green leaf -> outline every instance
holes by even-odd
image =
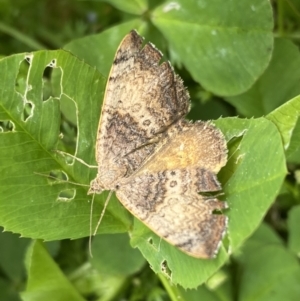
[[[247,117],[258,117],[269,113],[288,100],[300,94],[300,87],[299,83],[300,79],[300,71],[299,67],[300,63],[300,56],[299,49],[290,41],[282,39],[275,39],[274,49],[271,61],[268,67],[264,73],[252,87],[246,93],[232,97],[228,97],[225,99],[239,110],[237,111]]]
[[[135,218],[134,226],[131,238],[131,243],[133,247],[138,247],[144,256],[150,264],[151,268],[157,273],[162,273],[175,284],[179,284],[185,288],[195,288],[203,282],[207,280],[213,273],[219,269],[226,259],[226,252],[222,248],[216,259],[210,260],[203,260],[194,258],[183,253],[173,246],[169,244],[152,232],[146,226],[136,219]],[[199,273],[199,269],[201,269],[201,273]]]
[[[299,127],[298,122],[299,124],[300,108],[300,96],[299,96],[292,99],[270,113],[267,118],[275,124],[278,129],[280,133],[282,138],[282,142],[285,150],[288,150],[294,133],[294,129],[296,128],[295,137],[299,136]],[[300,140],[292,139],[293,143],[291,146],[291,150],[289,150],[289,155],[296,151],[300,148]]]
[[[243,253],[238,259],[240,263],[243,272],[238,279],[240,284],[238,300],[245,301],[255,300],[260,301],[274,301],[289,300],[291,301],[300,299],[300,289],[299,285],[300,273],[300,267],[296,258],[291,254],[287,250],[282,243],[271,243],[264,238],[268,235],[267,233],[259,234],[259,238],[255,233],[246,243],[242,249]],[[265,232],[267,228],[265,225],[264,228],[257,231],[259,232]],[[272,230],[268,228],[267,232],[271,232]]]
[[[199,82],[206,89],[220,95],[234,95],[244,92],[257,80],[269,64],[273,45],[273,37],[272,30],[273,26],[270,2],[266,0],[236,0],[225,3],[221,0],[215,0],[207,2],[195,0],[188,1],[179,0],[175,1],[169,1],[156,9],[152,15],[152,21],[159,29],[170,43],[170,47],[180,58],[195,80]]]
[[[26,237],[54,240],[66,238],[77,238],[89,235],[90,203],[91,196],[87,196],[88,187],[78,186],[60,179],[64,179],[89,186],[89,181],[96,176],[96,168],[91,169],[79,162],[55,153],[57,149],[63,150],[66,144],[62,142],[60,131],[60,97],[67,97],[72,101],[76,109],[77,129],[77,140],[72,153],[89,164],[95,164],[94,148],[102,98],[104,89],[104,79],[97,71],[65,51],[59,51],[42,51],[26,55],[22,54],[10,56],[0,61],[0,68],[4,75],[0,83],[0,120],[8,121],[12,125],[6,127],[4,132],[0,133],[1,176],[0,181],[0,223],[6,230],[19,233]],[[112,198],[100,229],[103,233],[124,232],[128,228],[131,222],[129,215],[114,197]],[[58,97],[53,97],[43,100],[43,72],[48,65],[61,70],[61,92]],[[93,215],[93,225],[95,225],[103,208],[100,204],[106,197],[106,193],[96,197]],[[26,57],[30,61],[24,81],[25,85],[21,85],[23,73],[19,74],[19,66],[23,64]],[[50,173],[57,178],[49,178]]]
[[[132,0],[128,1],[120,0],[95,0],[101,2],[106,2],[110,4],[118,9],[123,11],[129,13],[137,15],[141,15],[143,13],[147,10],[147,4],[148,6],[147,0]]]
[[[74,102],[78,131],[77,140],[73,154],[90,164],[95,164],[94,148],[104,86],[104,79],[98,72],[65,51],[41,51],[33,54],[28,70],[19,74],[19,67],[24,59],[24,55],[11,56],[0,61],[0,67],[6,75],[0,85],[0,98],[1,102],[0,119],[11,122],[12,126],[6,125],[6,131],[0,134],[0,156],[5,159],[1,169],[5,177],[0,179],[0,193],[5,196],[0,202],[0,223],[10,230],[26,236],[48,239],[77,238],[89,235],[90,231],[89,225],[90,207],[86,194],[87,189],[59,179],[69,178],[72,182],[88,184],[95,176],[97,171],[69,158],[64,158],[53,150],[66,148],[60,139],[59,101],[65,96]],[[219,176],[224,188],[224,197],[229,205],[228,215],[229,220],[228,238],[215,260],[201,260],[187,256],[152,233],[142,224],[135,221],[131,244],[139,248],[155,272],[163,273],[171,278],[172,282],[180,284],[186,288],[194,288],[212,276],[228,258],[226,249],[236,250],[244,241],[256,229],[279,190],[286,172],[283,149],[280,136],[274,124],[265,118],[253,120],[243,120],[234,118],[216,120],[216,124],[224,132],[230,148],[229,161]],[[99,230],[105,233],[124,232],[130,228],[131,220],[127,212],[116,199],[112,197]],[[61,69],[61,92],[43,101],[42,75],[49,62]],[[96,205],[93,212],[93,228],[98,219],[106,193],[96,197]],[[37,172],[49,175],[50,171],[58,178],[52,179],[36,174]],[[30,101],[31,106],[23,108]]]
[[[196,290],[181,290],[182,292],[182,296],[183,300],[190,301],[200,301],[198,300],[213,301],[229,300],[231,299],[226,299],[220,298],[212,291],[203,285]]]
[[[99,34],[85,37],[73,41],[64,46],[64,49],[71,52],[92,66],[95,66],[102,75],[108,76],[114,57],[117,48],[124,36],[129,33],[132,29],[136,29],[141,32],[144,26],[143,22],[139,19],[134,19],[127,22],[123,23],[106,30]]]
[[[20,301],[21,299],[16,291],[15,284],[10,282],[7,280],[3,278],[0,278],[0,300],[11,301]]]
[[[273,123],[264,118],[248,120],[233,118],[224,118],[214,122],[222,131],[230,145],[229,159],[225,168],[221,171],[219,178],[223,184],[224,196],[229,206],[227,214],[229,218],[228,230],[229,248],[230,252],[237,250],[242,244],[257,228],[279,191],[286,173],[284,154],[279,133]],[[181,285],[185,288],[194,288],[204,282],[218,270],[228,258],[225,248],[221,248],[217,258],[210,260],[203,260],[190,257],[162,240],[141,223],[135,219],[131,243],[134,247],[138,247],[156,273],[162,273],[171,279],[173,283]]]
[[[90,261],[92,265],[98,270],[98,272],[104,275],[123,276],[123,277],[128,276],[135,273],[139,271],[145,263],[145,260],[137,249],[132,249],[129,243],[129,238],[127,234],[123,234],[105,235],[105,234],[94,237],[92,248],[93,253],[93,257]]]
[[[84,300],[62,272],[58,266],[50,256],[47,251],[41,243],[37,241],[32,244],[28,252],[26,260],[26,264],[28,275],[28,281],[26,291],[22,293],[22,298],[24,301],[47,300],[51,300],[63,301],[67,300],[80,301],[84,301]]]
[[[225,180],[224,188],[226,199],[230,208],[228,212],[229,220],[229,238],[232,251],[236,250],[243,242],[246,238],[250,236],[258,226],[279,192],[282,184],[287,172],[286,169],[285,158],[280,135],[274,124],[265,118],[251,119],[226,118],[215,121],[216,125],[221,129],[229,141],[231,139],[228,163],[220,175],[221,179]],[[241,135],[242,132],[243,136],[239,139],[232,139]]]
[[[284,242],[283,241],[278,235],[267,223],[263,222],[251,237],[250,239],[251,241],[251,245],[254,246],[253,252],[255,248],[255,241],[258,244],[264,243],[265,244],[275,244],[284,246]]]
[[[287,161],[293,163],[300,163],[300,120],[299,115],[295,125],[293,129],[292,135],[290,141],[290,143],[286,152]]]
[[[0,300],[11,301],[20,301],[19,293],[22,289],[24,285],[25,273],[24,264],[25,252],[30,240],[21,238],[17,235],[10,233],[6,232],[2,232],[4,228],[0,227],[0,269],[1,273],[0,280]]]
[[[289,249],[295,253],[299,258],[300,254],[300,238],[299,231],[300,211],[300,205],[294,207],[289,211],[288,218],[287,222],[288,222],[288,230],[289,235],[288,240],[288,245]]]
[[[0,235],[0,265],[2,272],[4,272],[7,278],[14,282],[16,286],[20,285],[25,275],[23,264],[24,259],[25,255],[25,251],[30,241],[29,239],[21,238],[17,235],[11,233],[3,232]]]

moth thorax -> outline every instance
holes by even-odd
[[[126,167],[122,166],[121,166],[117,168],[110,168],[110,166],[106,166],[104,169],[99,168],[97,178],[94,180],[98,179],[98,182],[101,186],[103,190],[115,190],[115,186],[118,184],[119,180],[125,176],[127,171]]]

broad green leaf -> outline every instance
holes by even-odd
[[[102,75],[108,76],[117,48],[120,43],[125,36],[127,34],[133,29],[137,29],[138,31],[142,31],[145,25],[140,19],[135,19],[128,22],[118,25],[106,30],[99,34],[89,36],[75,40],[71,42],[64,46],[64,49],[70,51],[81,59],[83,59],[89,64],[96,67]]]
[[[148,6],[147,0],[132,0],[128,1],[120,0],[95,0],[101,2],[106,2],[110,4],[118,9],[123,11],[129,13],[137,15],[141,15],[143,13],[147,10],[147,4]]]
[[[300,274],[300,266],[297,260],[297,258],[290,253],[288,251],[282,243],[270,242],[265,240],[266,234],[260,235],[260,237],[264,237],[263,241],[258,237],[256,237],[256,232],[245,244],[242,249],[243,253],[238,259],[241,266],[242,273],[239,278],[239,284],[240,282],[238,300],[245,301],[250,301],[254,300],[259,301],[279,301],[283,300],[292,301],[300,299],[300,288],[299,284]],[[258,232],[261,232],[260,228]]]
[[[224,198],[230,207],[226,213],[229,218],[228,230],[229,252],[234,252],[257,228],[279,191],[286,173],[284,154],[280,136],[273,123],[263,118],[247,120],[235,118],[224,118],[214,122],[224,133],[230,148],[228,163],[219,176],[224,188]],[[135,220],[131,243],[134,247],[138,247],[156,273],[162,273],[169,277],[174,284],[178,283],[185,288],[195,288],[214,274],[227,259],[226,248],[222,247],[216,259],[207,260],[195,259],[183,253],[159,238],[141,223]]]
[[[88,167],[79,162],[56,153],[57,149],[64,150],[63,140],[60,134],[60,97],[67,97],[72,101],[76,109],[77,127],[77,136],[78,140],[72,154],[90,164],[95,164],[95,141],[104,87],[104,79],[97,71],[67,52],[61,51],[41,51],[26,55],[22,54],[10,56],[0,61],[0,69],[3,75],[0,84],[0,120],[10,123],[0,135],[1,176],[0,181],[0,224],[8,231],[19,233],[26,237],[54,240],[66,238],[77,238],[89,235],[90,204],[91,196],[87,196],[88,187],[79,186],[59,179],[64,178],[73,182],[87,185],[96,176],[96,169]],[[117,200],[113,198],[108,207],[100,231],[108,233],[127,231],[130,221],[127,211],[122,208]],[[61,70],[61,92],[58,97],[53,97],[43,100],[43,74],[47,65]],[[106,193],[96,197],[93,215],[93,225],[95,225],[103,208],[99,201],[106,199]],[[19,66],[23,64],[26,57],[30,62],[24,81],[19,73]],[[49,174],[54,174],[58,178],[49,178]]]
[[[28,251],[26,261],[26,266],[28,274],[28,281],[26,291],[22,293],[22,299],[25,301],[38,301],[42,300],[46,301],[50,300],[63,301],[67,300],[78,301],[84,301],[84,300],[62,272],[59,267],[49,255],[42,243],[37,241],[33,243]]]
[[[5,163],[1,168],[6,177],[0,180],[1,195],[6,195],[0,202],[0,222],[9,230],[20,233],[24,236],[37,237],[47,239],[76,238],[90,234],[89,224],[90,204],[86,201],[91,198],[86,196],[87,188],[42,176],[35,173],[63,172],[62,177],[67,176],[71,181],[88,185],[90,180],[95,176],[96,170],[89,168],[77,161],[67,164],[65,159],[53,150],[64,146],[59,140],[60,113],[59,100],[66,96],[74,102],[78,129],[78,140],[73,154],[90,164],[94,164],[94,148],[101,101],[105,82],[98,72],[64,51],[42,51],[32,54],[29,67],[24,80],[19,75],[19,65],[24,61],[24,55],[16,55],[0,61],[0,68],[7,75],[0,84],[0,96],[1,104],[0,119],[10,123],[6,123],[5,132],[0,133],[0,153]],[[257,228],[268,208],[278,192],[286,172],[280,135],[273,123],[263,118],[254,120],[241,120],[234,117],[215,121],[224,133],[231,149],[229,162],[219,176],[224,188],[225,196],[230,208],[228,212],[229,220],[228,238],[230,250],[236,250],[251,233]],[[216,259],[202,260],[187,256],[152,233],[141,223],[136,222],[132,234],[132,245],[139,248],[155,272],[167,274],[174,283],[178,283],[185,287],[194,288],[205,281],[218,270],[228,257],[226,253],[227,243],[222,248]],[[124,232],[130,228],[130,220],[127,212],[114,197],[109,205],[100,228],[101,232]],[[61,93],[43,102],[42,76],[45,68],[50,62],[51,67],[61,68]],[[93,224],[94,226],[102,209],[100,202],[105,200],[106,194],[96,197],[96,206],[93,212]],[[32,107],[23,107],[30,101]]]
[[[271,57],[273,42],[272,27],[273,29],[272,13],[270,2],[266,0],[235,0],[225,3],[221,0],[203,1],[194,0],[188,1],[179,0],[175,1],[168,1],[152,12],[152,21],[169,41],[171,50],[177,54],[193,77],[197,81],[206,89],[220,95],[234,95],[244,92],[255,82],[267,67]]]
[[[288,245],[289,249],[295,253],[299,258],[300,256],[300,238],[299,231],[300,211],[300,205],[293,207],[289,212],[288,218],[287,222],[288,222],[288,230],[289,235],[288,240]]]
[[[225,196],[230,208],[228,212],[229,220],[228,230],[229,234],[230,245],[233,252],[242,244],[245,239],[251,235],[258,226],[279,192],[282,184],[287,172],[284,153],[279,132],[272,122],[264,118],[252,119],[245,119],[229,118],[227,119],[220,119],[215,122],[217,126],[221,128],[228,140],[233,138],[243,132],[242,138],[232,142],[232,147],[229,153],[229,159],[223,174],[221,170],[221,179],[226,179],[224,186]],[[228,173],[231,175],[228,180]]]
[[[256,241],[258,243],[256,244],[261,244],[262,242],[265,244],[275,244],[284,246],[284,242],[283,241],[278,235],[267,223],[263,222],[251,237],[251,244],[253,247],[255,244]],[[254,247],[253,251],[256,248]]]
[[[208,260],[203,260],[194,258],[183,253],[173,246],[163,240],[152,232],[139,221],[135,219],[131,243],[134,247],[138,247],[144,256],[150,264],[151,268],[157,273],[161,273],[175,284],[179,284],[185,288],[195,288],[210,277],[214,272],[218,270],[227,258],[225,250],[222,248],[216,259]],[[201,273],[198,272],[200,268]]]
[[[18,293],[21,291],[24,284],[25,276],[24,262],[25,254],[26,249],[30,240],[18,237],[20,236],[11,233],[3,232],[3,227],[0,227],[0,269],[1,273],[0,280],[0,300],[11,301],[20,301],[21,299]]]
[[[145,260],[137,249],[132,249],[129,243],[129,238],[127,234],[120,234],[108,235],[100,235],[94,238],[93,243],[93,257],[90,261],[92,265],[98,270],[98,272],[104,275],[122,276],[123,277],[130,275],[139,271],[145,263]]]
[[[299,164],[300,162],[300,118],[298,117],[297,121],[293,129],[292,135],[291,137],[289,146],[286,152],[287,161],[292,163],[296,163]]]
[[[299,137],[299,127],[298,122],[299,124],[300,110],[300,96],[297,96],[276,109],[266,116],[267,118],[275,124],[279,131],[281,135],[284,148],[287,152],[287,154],[292,154],[298,151],[300,147],[300,140],[295,139],[291,140],[293,136],[295,137]],[[294,135],[294,130],[296,127],[295,136]],[[291,145],[291,141],[294,143]]]
[[[5,273],[6,277],[16,284],[20,284],[23,280],[25,273],[23,263],[25,256],[25,252],[30,241],[29,239],[21,238],[15,234],[5,232],[1,232],[0,235],[0,266],[1,270]],[[4,229],[0,228],[1,231]]]
[[[264,73],[248,91],[240,95],[232,97],[227,97],[226,100],[234,106],[235,106],[239,113],[247,117],[259,117],[269,113],[290,99],[300,94],[300,67],[300,56],[299,49],[290,41],[283,39],[276,39],[275,42],[271,61]]]

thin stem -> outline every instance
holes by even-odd
[[[163,274],[159,273],[157,274],[161,282],[166,290],[168,294],[168,295],[172,301],[185,301],[185,299],[183,295],[181,293],[178,287],[174,285],[171,285],[170,282]]]
[[[285,0],[278,0],[277,3],[277,15],[278,33],[280,37],[284,36],[284,5],[283,1]]]
[[[12,37],[28,46],[34,50],[47,49],[47,47],[28,36],[13,28],[1,22],[0,23],[0,31],[1,31],[6,34],[11,36]]]

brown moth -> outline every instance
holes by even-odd
[[[143,46],[143,39],[135,31],[131,31],[123,40],[118,49],[108,78],[96,142],[96,158],[98,169],[97,177],[91,182],[89,194],[100,193],[104,190],[113,190],[120,201],[132,214],[163,239],[191,256],[199,258],[209,258],[214,256],[217,252],[226,229],[227,217],[222,214],[214,214],[214,211],[220,211],[226,207],[226,203],[200,193],[219,191],[222,187],[215,176],[227,161],[227,147],[223,134],[209,122],[189,123],[184,118],[190,107],[189,95],[180,77],[175,74],[169,62],[160,63],[162,55],[150,42]]]

